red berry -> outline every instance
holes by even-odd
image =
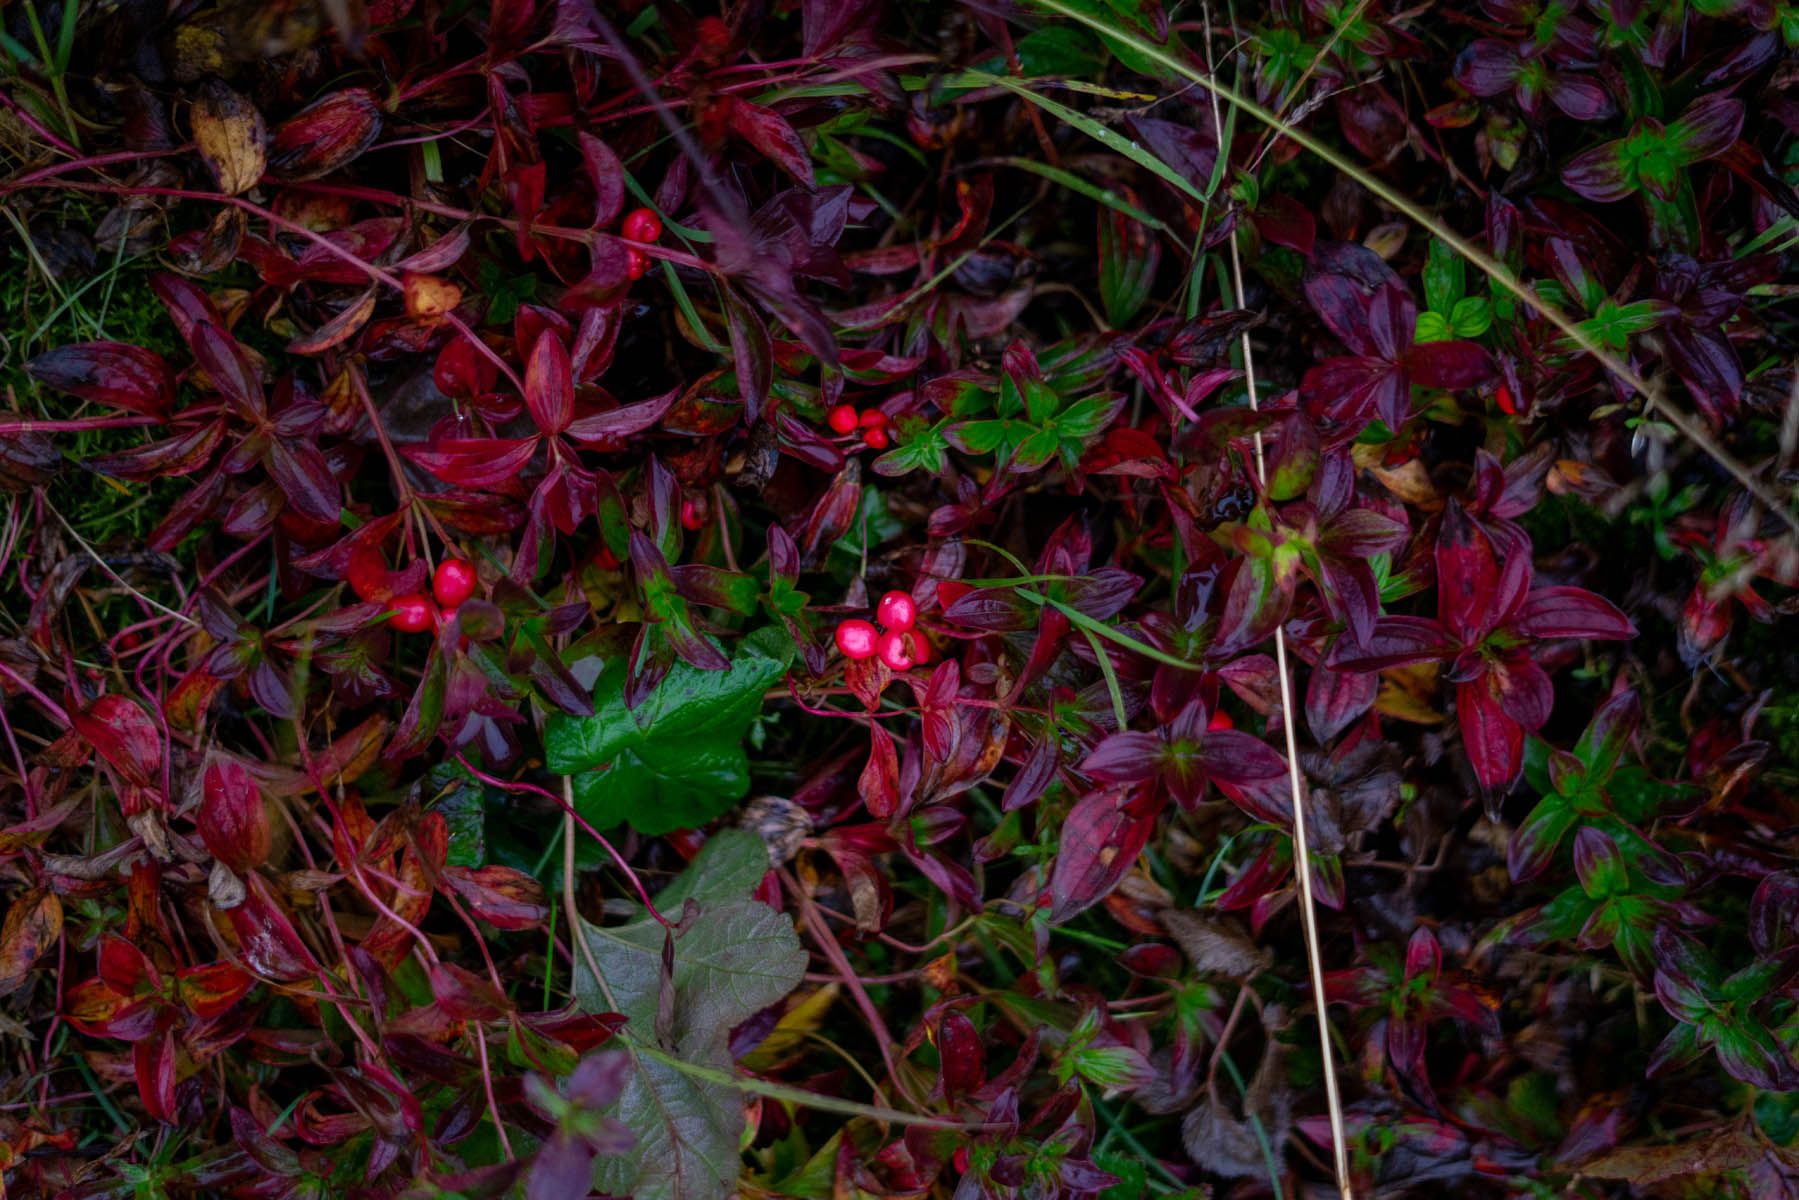
[[[879,636],[874,626],[868,620],[850,619],[840,623],[835,632],[835,641],[838,648],[846,657],[856,660],[866,659],[875,654]]]
[[[904,631],[912,628],[916,620],[917,611],[916,604],[911,595],[902,591],[894,590],[888,592],[881,597],[876,610],[877,619],[886,629]]]
[[[930,662],[933,656],[933,650],[930,642],[921,630],[915,628],[908,631],[909,643],[911,647],[915,664],[921,666]]]
[[[704,527],[707,515],[704,503],[692,498],[684,498],[681,503],[679,519],[683,527],[690,531],[696,531]]]
[[[1234,722],[1229,713],[1221,709],[1211,714],[1208,724],[1208,730],[1225,730],[1234,729]]]
[[[1517,411],[1516,403],[1508,387],[1503,383],[1498,386],[1495,395],[1495,401],[1500,410],[1509,415],[1516,415]]]
[[[969,1168],[970,1156],[967,1146],[957,1147],[952,1158],[953,1165],[958,1174],[966,1174]]]
[[[651,208],[641,207],[630,211],[623,219],[621,231],[625,238],[640,242],[653,242],[659,239],[663,228],[661,219]]]
[[[638,280],[647,272],[649,259],[643,253],[634,248],[627,248],[626,276],[632,280]]]
[[[356,596],[363,601],[386,599],[390,593],[387,584],[389,571],[379,550],[371,546],[365,546],[352,553],[347,570],[347,580]]]
[[[885,427],[865,428],[862,432],[862,440],[867,447],[877,450],[884,450],[889,444],[889,436]]]
[[[437,568],[433,576],[432,589],[437,602],[445,608],[452,610],[471,597],[477,590],[478,582],[475,570],[467,561],[457,558],[446,558]]]
[[[421,632],[432,627],[436,614],[431,601],[421,593],[411,593],[395,598],[392,602],[393,614],[390,620],[391,625],[399,631],[409,633]]]
[[[857,411],[849,404],[840,404],[830,410],[827,417],[828,424],[833,431],[841,435],[850,434],[858,428],[859,420]]]
[[[602,544],[594,556],[594,565],[603,570],[610,571],[617,570],[620,565],[620,561],[607,545]]]
[[[866,429],[886,428],[888,421],[887,415],[881,410],[872,408],[861,412],[859,419],[860,425]]]
[[[915,658],[911,649],[908,631],[902,630],[893,630],[880,635],[877,644],[877,650],[882,661],[892,670],[903,671],[914,665]]]

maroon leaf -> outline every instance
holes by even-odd
[[[569,423],[573,409],[573,382],[570,358],[560,336],[552,329],[546,328],[538,337],[527,362],[524,383],[525,398],[533,419],[545,435],[559,434]]]
[[[252,872],[244,877],[246,896],[241,903],[227,910],[227,916],[237,935],[239,953],[244,966],[258,976],[280,982],[291,982],[314,976],[321,969],[293,926],[284,908],[260,873]]]
[[[1666,130],[1667,137],[1678,148],[1683,163],[1692,163],[1720,155],[1735,142],[1741,131],[1746,111],[1742,101],[1719,92],[1714,92],[1701,97]]]
[[[1611,602],[1587,590],[1574,587],[1550,587],[1531,591],[1510,624],[1519,631],[1540,638],[1560,637],[1590,639],[1621,640],[1635,637],[1636,629],[1632,622]]]
[[[654,398],[601,413],[577,419],[569,423],[562,432],[577,442],[602,446],[617,443],[652,428],[666,415],[679,396],[678,388]]]
[[[430,446],[408,445],[400,448],[404,455],[444,481],[458,486],[481,487],[496,487],[515,477],[530,461],[537,448],[539,437],[515,439],[493,438],[449,439]]]
[[[323,454],[313,442],[306,440],[291,440],[277,437],[270,440],[264,461],[272,478],[295,509],[310,518],[336,525],[341,515],[341,490]]]
[[[1502,792],[1510,787],[1522,770],[1523,728],[1503,711],[1484,678],[1458,684],[1456,690],[1457,717],[1465,749],[1478,782],[1489,793]]]
[[[1486,534],[1452,498],[1443,514],[1434,552],[1437,570],[1439,620],[1450,635],[1464,644],[1479,642],[1498,620],[1499,567],[1491,544]]]
[[[1475,343],[1467,341],[1443,341],[1420,344],[1407,351],[1404,362],[1413,382],[1422,386],[1455,390],[1473,387],[1493,375],[1493,363],[1487,352]]]
[[[949,1009],[939,1020],[936,1039],[940,1062],[941,1087],[945,1099],[951,1099],[978,1091],[986,1081],[984,1045],[981,1036],[967,1016],[958,1009]]]
[[[163,756],[163,740],[157,724],[141,706],[129,697],[111,694],[100,697],[86,710],[73,710],[71,720],[75,731],[126,781],[140,788],[160,791]]]
[[[99,341],[67,345],[37,356],[26,363],[27,373],[44,385],[88,401],[154,417],[165,417],[173,406],[175,395],[173,376],[161,356],[142,347],[114,342]]]
[[[259,420],[267,414],[264,395],[260,380],[243,355],[241,347],[228,333],[207,321],[201,321],[194,326],[190,340],[196,358],[217,391],[249,418]]]
[[[868,813],[878,820],[888,820],[898,811],[900,804],[899,762],[892,738],[878,722],[870,722],[870,752],[868,761],[859,779],[859,791]]]
[[[262,865],[271,851],[272,841],[268,814],[254,778],[246,767],[234,759],[214,758],[204,773],[202,800],[197,822],[202,840],[216,858],[241,875]]]
[[[594,227],[607,227],[617,220],[622,211],[626,193],[623,168],[617,156],[605,142],[583,130],[579,136],[582,157],[595,195]]]
[[[1431,619],[1407,616],[1384,616],[1378,619],[1365,647],[1358,647],[1347,641],[1338,641],[1327,660],[1329,666],[1340,671],[1371,672],[1445,658],[1456,652],[1456,644],[1441,624]]]
[[[772,162],[808,188],[816,185],[807,147],[792,126],[774,110],[734,97],[724,102],[729,104],[727,119],[730,128]]]
[[[1097,790],[1078,801],[1064,821],[1050,881],[1051,902],[1050,920],[1061,923],[1110,894],[1135,863],[1149,839],[1163,804],[1148,796],[1144,789],[1128,786]]]
[[[350,87],[324,96],[276,127],[269,144],[269,166],[271,173],[293,180],[312,180],[340,168],[368,149],[382,131],[382,108],[369,88]]]

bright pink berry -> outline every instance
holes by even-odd
[[[862,432],[862,440],[869,449],[884,450],[889,444],[890,440],[887,430],[883,427],[864,428]]]
[[[840,651],[847,657],[854,660],[867,659],[875,654],[879,636],[875,628],[870,622],[860,619],[849,619],[840,623],[835,632],[835,642]]]
[[[880,409],[872,408],[861,412],[859,419],[860,425],[866,429],[886,428],[888,421],[887,415]]]
[[[696,531],[702,528],[706,522],[706,510],[703,502],[690,498],[684,498],[681,503],[679,519],[683,527],[690,531]]]
[[[915,623],[917,613],[915,601],[909,593],[893,589],[882,596],[876,610],[877,619],[885,629],[902,631],[911,629]]]
[[[646,207],[641,207],[633,210],[624,217],[621,228],[624,238],[640,242],[653,242],[659,239],[663,229],[661,218],[652,210]]]
[[[892,670],[903,671],[914,665],[915,659],[911,649],[909,632],[905,630],[892,630],[880,635],[877,644],[877,650],[882,661]]]
[[[389,623],[397,630],[407,633],[422,632],[432,627],[437,614],[429,598],[421,593],[410,593],[396,598],[392,602],[393,614]]]
[[[859,424],[858,414],[852,405],[840,404],[830,410],[827,417],[828,424],[833,431],[841,435],[846,435],[855,431]]]
[[[628,278],[632,280],[640,279],[647,272],[649,259],[643,253],[634,248],[627,248],[626,273]]]
[[[459,558],[449,558],[440,563],[433,575],[432,590],[437,602],[446,609],[454,609],[474,594],[478,585],[476,573],[471,564]]]
[[[1211,714],[1208,723],[1208,730],[1225,730],[1234,729],[1234,722],[1229,713],[1221,709]]]

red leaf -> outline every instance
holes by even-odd
[[[176,976],[178,993],[183,1006],[196,1016],[204,1020],[216,1018],[226,1012],[254,986],[256,981],[247,973],[228,963],[220,962],[179,970]]]
[[[1511,786],[1522,769],[1523,728],[1502,710],[1484,678],[1457,684],[1457,715],[1465,749],[1479,784],[1487,793],[1502,792]]]
[[[134,700],[122,695],[113,694],[100,697],[88,709],[71,714],[74,728],[126,782],[147,790],[161,790],[162,738],[156,722]]]
[[[133,1067],[141,1100],[148,1114],[154,1119],[167,1123],[175,1117],[175,1083],[179,1060],[172,1027],[137,1042],[133,1048]]]
[[[309,440],[274,437],[269,442],[264,463],[271,477],[293,507],[307,517],[336,526],[340,519],[342,510],[341,490],[323,454],[315,443]]]
[[[113,454],[86,459],[82,465],[98,474],[139,482],[159,478],[183,476],[199,470],[211,460],[223,437],[224,425],[216,421],[179,435]]]
[[[611,226],[621,213],[626,193],[623,168],[617,156],[605,142],[584,131],[578,136],[583,158],[595,195],[595,210],[593,224],[597,227]]]
[[[428,446],[414,445],[401,446],[404,455],[445,482],[461,486],[495,487],[509,481],[521,472],[530,461],[537,447],[539,438],[534,436],[520,439],[483,438],[448,439]]]
[[[816,186],[807,147],[792,126],[774,111],[741,99],[729,100],[728,121],[730,128],[772,162],[808,188]]]
[[[951,1009],[942,1016],[937,1029],[937,1047],[939,1055],[942,1092],[946,1099],[978,1091],[986,1081],[984,1048],[981,1037],[970,1019],[959,1010]]]
[[[32,358],[26,365],[27,373],[44,385],[88,401],[155,417],[164,417],[173,406],[175,395],[172,374],[160,355],[138,346],[106,341],[95,341],[63,346]]]
[[[239,875],[260,867],[268,857],[272,843],[268,813],[251,772],[235,759],[216,758],[208,766],[204,775],[202,800],[197,823],[203,842],[215,857]]]
[[[1412,382],[1421,386],[1457,390],[1473,387],[1493,375],[1493,362],[1485,350],[1471,341],[1443,341],[1416,345],[1406,354],[1405,363]]]
[[[1464,644],[1478,643],[1497,622],[1499,567],[1487,535],[1452,498],[1443,512],[1435,550],[1437,574],[1439,620],[1452,636]]]
[[[560,433],[569,423],[573,409],[573,376],[568,352],[556,330],[546,328],[538,337],[527,362],[524,383],[525,400],[534,420],[545,436]]]
[[[1590,591],[1574,587],[1550,587],[1531,591],[1510,624],[1519,631],[1540,638],[1560,637],[1588,639],[1622,640],[1634,637],[1637,632],[1632,622],[1615,605]]]
[[[1149,839],[1162,806],[1161,800],[1146,797],[1140,788],[1128,786],[1092,792],[1078,801],[1064,822],[1050,882],[1051,903],[1050,920],[1061,923],[1109,895],[1135,863]]]
[[[275,128],[269,146],[269,171],[288,179],[303,180],[318,178],[348,163],[370,147],[381,131],[382,109],[373,93],[368,88],[352,87],[324,96]]]
[[[563,432],[572,439],[585,444],[617,442],[654,427],[672,407],[679,395],[678,389],[655,398],[575,420],[567,424]]]
[[[899,788],[899,764],[892,738],[877,721],[870,726],[870,756],[858,782],[860,795],[870,815],[879,820],[888,820],[899,808],[901,799]]]
[[[481,868],[448,867],[440,877],[440,882],[445,885],[480,918],[502,930],[518,930],[532,928],[544,920],[549,911],[542,886],[534,879],[512,868],[492,864]]]
[[[194,325],[190,340],[195,357],[217,391],[246,415],[258,420],[266,416],[266,405],[260,380],[245,358],[238,343],[220,327],[208,321],[201,321]]]
[[[253,872],[244,877],[247,893],[243,902],[226,911],[237,937],[242,961],[256,975],[279,982],[293,982],[316,974],[321,969],[293,926],[285,910],[261,875]]]

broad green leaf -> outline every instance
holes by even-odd
[[[1454,337],[1460,339],[1473,339],[1485,335],[1492,323],[1492,305],[1483,297],[1464,297],[1455,304],[1450,312],[1449,325]]]
[[[877,474],[890,477],[902,475],[914,470],[922,469],[932,474],[940,474],[944,469],[945,455],[949,448],[942,432],[948,421],[940,421],[933,425],[919,428],[915,433],[904,434],[902,443],[879,457],[872,465]]]
[[[624,704],[625,662],[618,659],[607,665],[595,687],[595,715],[583,719],[554,713],[545,728],[546,761],[551,770],[574,776],[577,812],[599,829],[627,822],[641,832],[653,834],[701,825],[728,810],[749,792],[748,764],[741,742],[752,720],[761,711],[763,691],[785,672],[785,659],[766,647],[786,640],[778,631],[769,639],[754,636],[743,644],[728,671],[702,671],[680,661],[642,704],[632,711]]]
[[[658,909],[673,919],[690,900],[696,907],[673,940],[670,1007],[662,1011],[664,930],[644,909],[622,925],[596,926],[581,920],[580,928],[600,977],[595,979],[585,954],[576,954],[575,991],[578,1005],[590,1012],[620,1012],[630,1021],[621,1037],[627,1048],[660,1044],[665,1052],[699,1067],[728,1070],[730,1029],[785,997],[801,980],[807,957],[788,918],[749,896],[768,867],[767,849],[755,834],[725,829],[711,838],[679,878],[657,896]],[[599,1161],[594,1186],[610,1193],[645,1200],[722,1200],[734,1191],[740,1167],[738,1148],[743,1125],[741,1098],[729,1086],[698,1078],[667,1062],[637,1052],[635,1070],[613,1111],[639,1138],[633,1154]]]

